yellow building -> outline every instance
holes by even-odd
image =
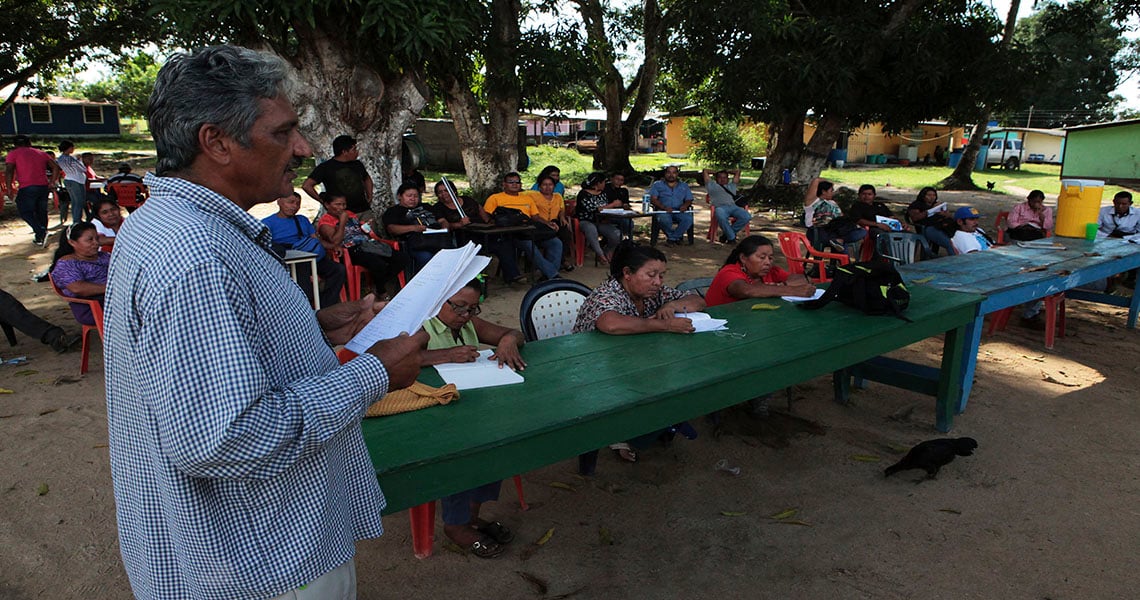
[[[941,148],[946,155],[964,145],[965,132],[963,127],[952,126],[943,121],[927,121],[909,130],[892,135],[884,132],[882,124],[876,123],[861,126],[849,132],[845,140],[841,137],[837,145],[838,149],[847,149],[846,163],[862,163],[867,161],[867,157],[873,155],[885,155],[912,161],[920,161],[929,156],[933,159],[936,148]],[[804,123],[804,143],[808,142],[815,130],[814,124]]]

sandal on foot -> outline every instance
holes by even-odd
[[[487,559],[495,557],[502,553],[506,549],[501,545],[484,537],[484,539],[472,543],[468,549],[470,553],[478,557]]]
[[[495,521],[482,524],[476,527],[476,530],[492,539],[498,544],[509,544],[515,537],[512,531],[500,522]]]
[[[638,460],[637,452],[630,447],[628,443],[616,443],[609,446],[621,460],[632,463],[636,463]]]

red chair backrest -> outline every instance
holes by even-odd
[[[116,200],[119,205],[125,208],[134,208],[141,205],[140,197],[145,196],[145,187],[139,183],[131,182],[119,182],[106,184],[106,189]]]
[[[103,306],[97,301],[92,299],[66,296],[62,291],[55,283],[49,273],[49,279],[54,293],[69,303],[82,304],[88,305],[92,313],[96,328],[100,336],[103,337]]]

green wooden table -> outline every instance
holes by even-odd
[[[714,316],[728,319],[730,331],[688,335],[666,334],[611,336],[595,332],[529,343],[522,352],[528,364],[523,384],[466,391],[458,402],[404,414],[364,420],[363,433],[388,503],[386,513],[396,512],[496,479],[502,479],[692,418],[831,372],[844,382],[853,374],[937,395],[938,429],[949,430],[958,395],[964,327],[973,321],[981,297],[918,286],[907,314],[913,324],[889,316],[869,317],[836,302],[817,311],[804,311],[778,299],[744,301],[708,310]],[[895,364],[874,366],[863,362],[920,340],[946,333],[940,369],[910,371]],[[433,369],[425,369],[420,380],[436,386],[442,383]],[[752,311],[755,303],[781,304],[777,311]]]

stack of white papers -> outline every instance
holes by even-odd
[[[476,361],[467,363],[447,363],[434,366],[444,382],[456,385],[457,389],[463,390],[522,383],[525,379],[508,366],[499,367],[497,360],[489,358],[494,351],[487,349],[479,352],[479,357]]]
[[[687,318],[691,320],[694,328],[694,333],[727,330],[727,320],[712,318],[709,314],[702,312],[689,312],[687,313],[675,313],[675,317],[680,318]]]
[[[413,333],[420,329],[423,322],[437,314],[444,302],[482,271],[490,263],[490,258],[478,255],[481,246],[470,242],[462,248],[438,251],[432,259],[345,347],[360,355],[378,341],[396,337],[401,333]]]
[[[780,298],[786,301],[796,303],[800,302],[804,302],[812,300],[819,299],[826,291],[825,289],[817,288],[814,293],[811,297],[783,296]]]
[[[602,209],[599,211],[601,214],[618,216],[632,216],[642,214],[637,212],[620,208],[609,208],[607,209]]]
[[[946,211],[948,207],[947,203],[944,202],[933,207],[927,211],[927,216],[929,217],[941,212]]]

